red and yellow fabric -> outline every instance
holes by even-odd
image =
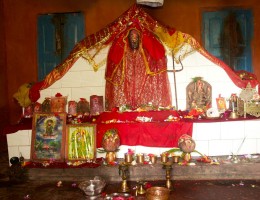
[[[152,39],[148,37],[150,33],[154,33],[156,36],[159,42],[163,43],[174,55],[176,59],[175,61],[179,63],[178,59],[182,59],[194,52],[197,51],[211,61],[225,70],[228,75],[235,85],[241,88],[245,88],[250,81],[251,86],[254,87],[259,83],[253,75],[250,79],[244,79],[241,74],[238,74],[223,62],[206,51],[194,38],[187,34],[175,30],[175,29],[161,24],[146,13],[142,8],[135,4],[116,20],[96,33],[88,36],[83,40],[77,44],[71,53],[64,62],[59,65],[52,71],[48,74],[44,80],[33,85],[30,90],[30,98],[33,103],[38,100],[40,96],[39,91],[47,88],[64,76],[66,73],[80,57],[85,58],[92,66],[94,71],[98,70],[104,62],[97,64],[94,59],[100,50],[115,41],[120,39],[123,33],[133,24],[139,24],[140,28],[145,31],[143,38],[143,43],[144,47],[154,60],[162,55],[160,50],[153,52],[153,50],[157,48],[150,48],[156,40]],[[110,57],[115,64],[118,64],[119,58],[123,58],[122,54],[124,49],[116,48],[120,50],[118,57]],[[150,66],[149,67],[152,73],[160,71],[162,68],[156,69]],[[91,56],[89,52],[94,50],[95,53]],[[111,73],[106,76],[111,78]],[[160,44],[158,48],[161,48]]]
[[[259,83],[254,75],[251,73],[243,71],[237,71],[239,72],[234,71],[226,64],[222,61],[212,55],[207,51],[192,37],[188,34],[183,33],[178,31],[173,32],[172,34],[172,29],[168,27],[159,26],[155,28],[155,33],[168,48],[172,51],[174,56],[175,56],[175,60],[178,64],[179,59],[183,60],[184,58],[193,53],[196,51],[198,52],[217,65],[224,69],[225,71],[236,86],[240,88],[246,88],[247,84],[250,83],[252,87],[256,87]]]
[[[137,23],[133,23],[114,40],[108,54],[107,65],[105,77],[107,81],[106,84],[106,101],[107,109],[111,110],[115,107],[119,107],[122,105],[130,105],[131,109],[135,109],[151,101],[156,106],[167,106],[171,105],[171,95],[170,86],[167,73],[167,61],[164,47],[156,37],[156,36],[144,27],[142,27]],[[139,49],[132,50],[130,46],[128,39],[129,32],[134,29],[140,37]]]

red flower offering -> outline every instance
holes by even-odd
[[[144,186],[145,189],[147,189],[153,186],[152,185],[150,182],[146,182]]]
[[[208,156],[204,156],[196,160],[199,162],[207,163],[211,163],[211,160]]]
[[[62,94],[60,93],[56,93],[55,97],[62,97]]]
[[[131,155],[135,154],[134,153],[134,150],[130,149],[129,148],[127,153]]]

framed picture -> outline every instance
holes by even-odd
[[[31,160],[40,161],[46,161],[52,159],[56,161],[64,161],[64,151],[66,128],[66,113],[34,113],[33,118],[32,129],[31,152]]]
[[[221,113],[225,112],[226,108],[226,102],[224,97],[218,96],[220,97],[216,98],[217,107],[219,112]]]
[[[96,156],[96,125],[94,124],[70,124],[72,125],[67,125],[66,144],[65,151],[65,159],[68,161],[74,161],[85,160],[89,161],[90,160],[94,160]]]

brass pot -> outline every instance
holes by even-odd
[[[170,191],[170,190],[164,187],[151,187],[146,190],[146,199],[149,200],[167,200],[169,199]]]
[[[106,155],[106,162],[109,163],[117,161],[116,160],[116,152],[107,152]]]

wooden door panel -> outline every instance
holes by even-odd
[[[83,13],[70,13],[66,15],[66,17],[64,27],[64,41],[66,41],[64,44],[65,46],[62,57],[62,60],[66,58],[77,43],[82,40],[85,36],[85,30],[84,17]]]
[[[223,26],[222,22],[223,21],[218,18],[213,18],[209,20],[209,25],[208,23],[209,29],[209,40],[207,46],[208,44],[208,48],[207,50],[212,54],[217,57],[217,58],[222,59],[222,57],[220,53],[221,52],[220,50],[221,46],[220,37],[222,30],[222,26]]]
[[[40,15],[38,18],[38,80],[43,80],[45,76],[49,73],[69,55],[70,51],[74,48],[75,44],[81,40],[85,37],[85,32],[84,15],[81,13],[62,13],[60,14],[54,14]]]
[[[43,16],[39,16],[38,21],[38,78],[39,80],[43,80],[46,75],[58,64],[56,63],[60,63],[60,54],[59,56],[56,52],[55,29],[55,27],[53,23],[52,24],[52,19],[53,15],[45,15]]]
[[[213,55],[218,58],[222,60],[234,70],[244,70],[252,72],[251,49],[250,45],[252,38],[252,14],[250,10],[236,10],[232,9],[230,10],[226,10],[210,12],[203,12],[203,31],[202,35],[204,43],[205,48]]]

